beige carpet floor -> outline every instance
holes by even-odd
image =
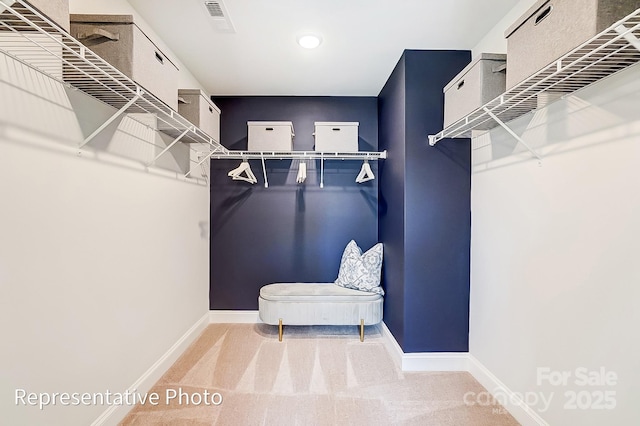
[[[365,341],[359,342],[357,327],[285,327],[284,342],[278,342],[277,327],[258,324],[215,324],[209,326],[151,390],[161,396],[157,404],[135,405],[121,425],[361,425],[494,425],[499,426],[518,425],[514,418],[498,405],[469,405],[464,402],[465,392],[481,392],[486,390],[467,372],[402,372],[393,362],[376,327],[367,327]],[[223,400],[218,406],[219,398],[207,398],[208,404],[198,401],[206,393],[219,393]],[[181,404],[175,396],[167,405],[165,396],[178,394],[181,390],[184,396]]]

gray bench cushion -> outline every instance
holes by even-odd
[[[312,301],[316,302],[351,301],[357,302],[364,301],[371,301],[381,299],[381,295],[342,287],[336,285],[332,283],[279,283],[263,286],[260,290],[260,297],[266,300],[279,301]]]

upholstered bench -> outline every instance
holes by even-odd
[[[364,326],[377,324],[381,322],[383,314],[383,298],[381,294],[367,292],[343,287],[330,283],[276,283],[263,286],[260,290],[259,302],[259,317],[266,324],[279,326],[279,340],[282,341],[283,325],[360,325],[360,340],[364,341]]]

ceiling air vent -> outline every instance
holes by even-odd
[[[221,6],[219,2],[215,1],[205,1],[205,6],[212,17],[219,18],[224,18],[224,13]]]
[[[203,4],[209,15],[210,21],[215,29],[220,32],[232,33],[236,31],[230,19],[225,6],[223,2],[219,0],[206,0]]]

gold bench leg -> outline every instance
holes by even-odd
[[[279,319],[278,331],[279,335],[279,342],[282,342],[283,332],[283,326],[282,319]]]
[[[360,324],[360,341],[363,342],[364,340],[364,319],[361,319]]]

